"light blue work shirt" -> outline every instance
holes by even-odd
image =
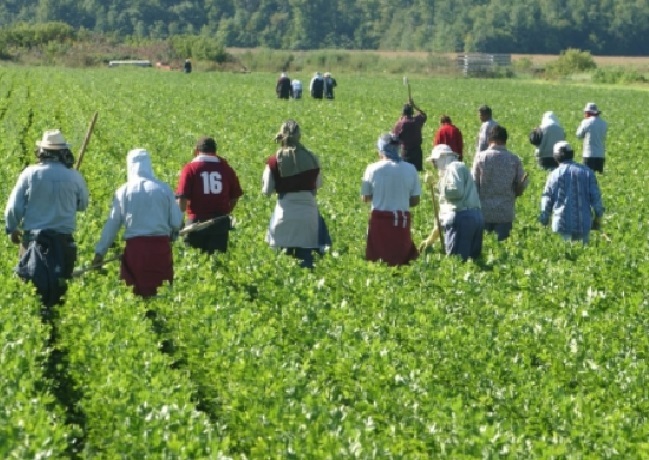
[[[26,231],[32,231],[49,229],[64,234],[72,234],[76,228],[76,213],[87,208],[89,200],[89,193],[85,181],[79,172],[74,169],[69,169],[63,164],[55,160],[44,160],[39,163],[28,167],[22,171],[9,197],[5,211],[5,226],[8,234],[20,228]]]

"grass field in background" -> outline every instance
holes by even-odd
[[[649,249],[647,234],[646,153],[648,149],[647,92],[625,87],[525,81],[410,77],[413,98],[430,116],[424,130],[424,151],[428,153],[439,115],[448,114],[464,133],[469,164],[479,124],[477,106],[487,103],[510,135],[509,148],[522,158],[532,184],[518,202],[512,238],[499,245],[492,235],[485,238],[482,261],[465,263],[441,255],[436,247],[405,268],[392,268],[363,261],[368,209],[360,200],[360,182],[365,166],[376,159],[375,143],[379,134],[391,128],[408,96],[400,75],[335,74],[338,84],[335,101],[276,100],[274,92],[276,73],[161,72],[151,69],[0,68],[0,145],[6,161],[0,171],[0,193],[5,202],[22,167],[34,161],[34,143],[45,129],[60,128],[77,152],[93,112],[100,114],[81,169],[91,191],[91,205],[78,221],[79,266],[90,262],[115,189],[126,180],[125,159],[127,151],[139,146],[150,150],[156,175],[174,187],[199,135],[214,135],[221,153],[238,172],[245,194],[233,214],[237,221],[228,254],[210,258],[174,243],[176,279],[150,302],[139,300],[118,280],[118,265],[107,265],[107,274],[93,272],[71,282],[66,301],[51,324],[40,322],[37,298],[11,273],[18,257],[8,238],[2,239],[0,322],[0,458],[395,458],[646,458],[649,454],[649,398],[647,391]],[[598,177],[606,209],[602,232],[593,234],[590,246],[568,245],[536,222],[546,173],[536,167],[527,135],[547,110],[555,111],[581,161],[581,144],[574,136],[585,102],[597,102],[609,124],[606,173]],[[304,144],[319,156],[325,181],[317,200],[335,243],[312,271],[300,269],[292,258],[275,254],[262,240],[275,201],[260,194],[264,160],[275,152],[274,134],[287,117],[301,124]],[[414,209],[413,236],[419,244],[434,226],[430,194],[424,190],[420,207]],[[312,72],[290,73],[307,84]]]

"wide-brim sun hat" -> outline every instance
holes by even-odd
[[[43,133],[42,139],[36,142],[36,146],[44,150],[65,150],[70,148],[70,146],[65,139],[60,130],[56,129],[52,130],[48,130]]]
[[[427,159],[427,161],[431,162],[439,160],[443,156],[447,156],[451,155],[458,156],[452,149],[449,145],[443,144],[437,144],[432,150],[430,155]]]
[[[585,106],[583,110],[586,113],[598,114],[601,113],[597,106],[594,102],[588,102]]]

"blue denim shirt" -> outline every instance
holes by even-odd
[[[592,221],[591,208],[596,217],[601,217],[604,211],[599,187],[596,180],[594,172],[585,166],[571,161],[560,163],[558,168],[551,172],[548,178],[542,195],[540,220],[544,225],[548,223],[550,214],[552,217],[552,230],[563,235],[587,235],[591,228]]]
[[[26,231],[50,229],[60,233],[71,234],[76,228],[76,213],[87,208],[89,200],[89,194],[85,181],[79,172],[73,169],[69,169],[63,164],[57,161],[45,160],[40,163],[27,167],[20,175],[9,197],[5,210],[6,233],[11,233],[21,227]]]

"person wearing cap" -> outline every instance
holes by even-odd
[[[268,196],[277,194],[277,201],[271,217],[265,240],[272,248],[281,249],[299,260],[302,267],[313,268],[313,252],[323,253],[332,243],[324,221],[318,210],[316,194],[322,183],[320,164],[316,155],[301,143],[301,130],[295,119],[283,122],[274,140],[282,145],[274,155],[267,159],[262,178],[262,193]]]
[[[70,146],[59,129],[44,131],[41,140],[36,142],[36,155],[38,163],[27,167],[21,173],[9,196],[5,210],[5,228],[13,243],[20,245],[19,256],[23,258],[30,246],[39,245],[42,237],[49,236],[62,255],[56,278],[70,279],[77,257],[77,250],[73,235],[77,225],[76,214],[86,209],[89,202],[89,192],[85,181],[79,172],[72,168],[74,161]],[[65,283],[61,283],[61,291],[55,293],[51,299],[51,304],[57,303],[65,292]],[[51,293],[40,292],[43,299]]]
[[[482,251],[484,223],[479,195],[469,169],[463,162],[459,161],[458,154],[454,152],[450,146],[443,144],[438,144],[433,149],[427,161],[433,165],[438,171],[439,177],[438,187],[439,193],[439,220],[444,233],[444,240],[446,253],[460,256],[463,261],[479,258]]]
[[[324,98],[329,99],[334,99],[334,89],[337,85],[336,79],[332,77],[331,72],[326,72],[324,75],[324,89],[323,87],[324,94]]]
[[[463,161],[463,135],[459,128],[453,124],[450,116],[446,115],[442,115],[440,118],[440,126],[434,135],[433,142],[433,146],[442,145],[448,145],[457,156],[459,161]]]
[[[481,122],[476,148],[476,153],[486,150],[489,146],[489,138],[490,132],[494,126],[498,125],[497,121],[493,119],[493,115],[491,107],[487,105],[481,105],[478,110],[479,118]]]
[[[324,78],[320,72],[316,72],[310,82],[309,88],[312,98],[317,99],[322,99],[324,92]]]
[[[565,140],[565,132],[556,115],[553,111],[546,111],[543,115],[539,128],[542,135],[540,144],[535,150],[535,154],[539,167],[549,171],[554,170],[558,165],[553,155],[553,147],[557,142]]]
[[[589,241],[589,234],[592,229],[599,229],[601,225],[601,219],[605,210],[602,203],[601,194],[594,172],[586,166],[573,162],[574,152],[568,141],[560,141],[553,146],[553,154],[559,166],[548,175],[541,199],[541,211],[539,220],[542,225],[548,225],[552,218],[552,230],[557,233],[566,241],[581,241],[586,245]]]
[[[230,221],[229,217],[243,193],[238,177],[234,170],[225,159],[217,154],[217,142],[211,137],[204,136],[198,139],[193,152],[194,158],[182,168],[176,191],[176,198],[181,211],[187,214],[187,225],[215,219],[214,223],[206,228],[189,232],[185,237],[185,242],[188,246],[199,249],[205,253],[212,254],[217,251],[227,253],[230,228]]]
[[[292,88],[291,81],[286,72],[282,72],[276,83],[276,94],[278,98],[282,99],[286,99],[286,100],[290,98],[292,94]]]
[[[421,185],[417,171],[414,166],[401,158],[399,151],[399,140],[391,133],[384,133],[378,138],[377,145],[379,160],[368,165],[362,178],[361,189],[362,202],[371,203],[371,211],[368,227],[366,245],[366,260],[371,261],[382,261],[391,266],[405,265],[419,256],[411,236],[412,215],[410,209],[420,203]]]
[[[95,247],[95,256],[92,262],[93,266],[99,266],[115,239],[120,228],[124,226],[125,247],[121,258],[120,277],[129,286],[133,286],[133,294],[144,297],[151,297],[157,295],[157,290],[165,281],[172,282],[174,277],[171,244],[180,229],[183,216],[171,188],[165,183],[155,177],[149,152],[141,147],[128,152],[126,160],[127,164],[127,182],[117,189],[99,240]]]
[[[423,171],[423,164],[422,159],[423,155],[421,146],[422,142],[422,129],[427,120],[427,114],[411,100],[403,106],[402,114],[393,127],[392,133],[399,138],[401,149],[401,156],[405,161],[414,165],[417,171]]]
[[[583,150],[582,155],[584,164],[594,171],[603,173],[605,161],[605,144],[607,132],[607,124],[600,116],[601,112],[595,103],[589,101],[584,108],[584,117],[577,129],[576,133],[577,139],[583,139]]]
[[[496,232],[498,241],[502,241],[509,237],[515,216],[515,203],[518,196],[522,195],[528,184],[527,175],[524,171],[521,159],[513,153],[507,150],[506,143],[508,135],[504,126],[496,125],[489,132],[489,145],[487,149],[477,153],[474,159],[472,173],[480,199],[483,216],[485,223],[485,232]]]

